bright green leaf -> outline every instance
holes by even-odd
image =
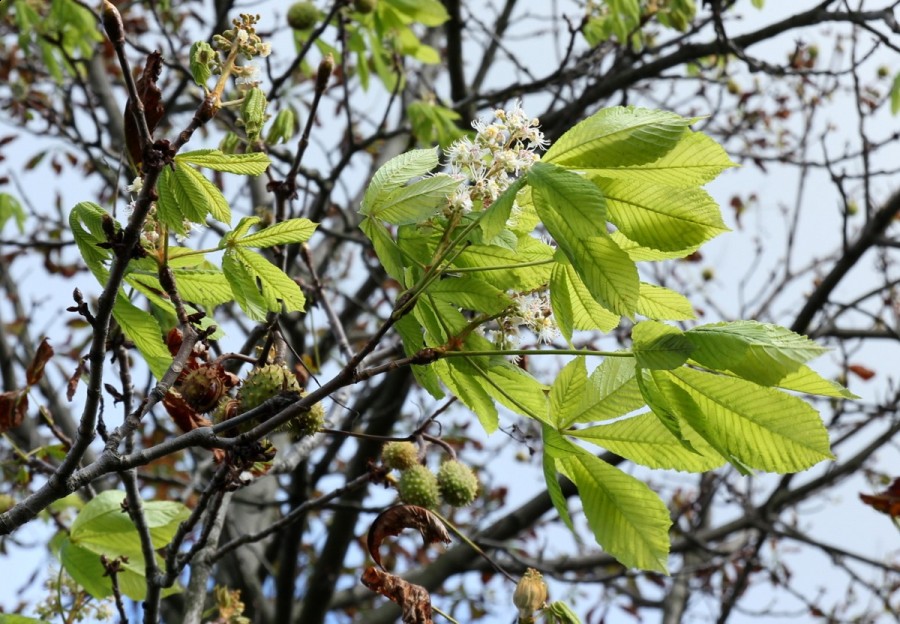
[[[172,357],[162,338],[162,332],[159,324],[153,316],[138,308],[122,295],[118,295],[113,308],[113,316],[126,335],[134,344],[143,357],[153,375],[160,380],[172,363]]]
[[[741,379],[684,368],[664,373],[670,381],[684,390],[691,400],[686,401],[667,392],[667,398],[674,403],[680,415],[717,450],[724,449],[726,459],[737,461],[751,468],[780,473],[794,472],[806,469],[826,459],[833,459],[829,446],[828,434],[817,411],[800,398]]]
[[[606,168],[640,165],[656,161],[674,148],[688,129],[689,120],[669,112],[631,107],[614,107],[601,110],[572,128],[556,141],[543,157],[542,161],[579,169]]]
[[[479,374],[471,365],[460,358],[453,358],[445,360],[439,360],[432,365],[442,381],[454,395],[460,399],[478,418],[486,433],[493,433],[499,425],[498,413],[490,396],[484,389],[478,378]]]
[[[619,325],[620,316],[605,308],[596,301],[588,290],[567,258],[565,262],[558,262],[553,265],[550,281],[550,296],[552,309],[563,337],[571,344],[572,330],[598,330],[602,332],[610,332]]]
[[[227,225],[231,224],[231,213],[230,208],[220,189],[209,180],[200,172],[189,166],[175,166],[174,177],[178,188],[184,189],[190,202],[190,209],[182,205],[182,211],[186,217],[197,223],[204,223],[207,211],[217,220]],[[181,201],[185,201],[180,197],[176,189],[176,197]],[[195,214],[199,218],[194,218]]]
[[[216,149],[201,149],[193,151],[181,153],[175,156],[176,163],[188,163],[213,170],[244,175],[256,176],[265,172],[271,161],[266,154],[259,152],[240,154],[226,154]]]
[[[664,287],[641,282],[640,287],[640,293],[636,309],[637,314],[656,320],[690,320],[696,318],[693,307],[689,300],[679,293]]]
[[[587,396],[590,389],[584,357],[575,357],[558,373],[550,389],[550,422],[559,427],[561,423],[567,423],[572,422],[578,417],[580,405]]]
[[[371,217],[365,217],[360,224],[360,228],[372,242],[375,253],[388,275],[405,285],[403,278],[405,262],[403,254],[384,224]]]
[[[638,323],[632,328],[632,349],[639,367],[650,369],[671,369],[679,367],[686,362],[693,349],[693,345],[678,328],[651,320]]]
[[[685,332],[685,336],[696,346],[690,358],[701,366],[718,371],[726,371],[763,385],[775,385],[788,374],[798,371],[804,363],[824,353],[826,349],[805,337],[778,326],[751,321],[737,321],[703,325]]]
[[[360,214],[368,215],[379,207],[388,195],[405,184],[413,178],[425,175],[438,165],[438,157],[435,149],[420,149],[408,151],[389,160],[376,171],[369,184],[361,203]]]
[[[580,397],[573,397],[571,405],[566,407],[565,418],[557,420],[559,428],[567,428],[576,423],[586,423],[606,420],[623,416],[644,406],[646,402],[642,396],[635,377],[635,368],[633,358],[608,357],[590,374],[588,390]]]
[[[399,225],[420,223],[432,217],[446,204],[447,198],[459,185],[459,181],[446,174],[439,174],[434,176],[424,178],[409,185],[397,188],[382,198],[370,209],[369,216],[376,218],[389,223]]]
[[[553,248],[542,242],[529,236],[521,236],[514,251],[495,245],[470,245],[454,259],[453,266],[478,271],[478,278],[502,290],[529,291],[539,288],[549,282],[552,265]]]
[[[278,245],[298,243],[304,243],[311,237],[317,227],[316,223],[304,218],[293,218],[271,225],[254,233],[240,238],[232,239],[232,244],[238,247],[245,247],[266,248]]]
[[[617,226],[625,236],[643,246],[671,252],[693,248],[728,230],[723,221],[718,206],[705,190],[697,188],[676,188],[626,179],[620,180],[592,178],[603,191],[607,204],[610,222]]]
[[[485,313],[489,315],[497,314],[512,304],[512,300],[506,293],[482,280],[471,277],[464,276],[455,278],[451,277],[436,281],[430,285],[427,291],[435,299],[445,301],[466,309]]]
[[[676,439],[655,414],[649,412],[614,422],[576,430],[569,430],[564,433],[597,445],[638,464],[657,469],[669,469],[692,472],[702,472],[714,469],[725,463],[724,459],[695,434],[690,444],[698,452],[692,452]],[[690,429],[684,428],[682,433],[687,433]]]
[[[5,193],[0,193],[0,232],[10,219],[14,219],[18,230],[20,234],[24,233],[24,225],[26,217],[25,212],[20,203],[16,198],[9,194]]]

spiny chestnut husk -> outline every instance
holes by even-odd
[[[424,465],[417,464],[402,473],[397,486],[400,498],[404,503],[432,509],[440,506],[441,498],[435,474]]]
[[[181,383],[179,389],[181,395],[185,402],[198,412],[205,413],[211,411],[232,385],[227,378],[225,373],[220,366],[201,366],[188,372]]]
[[[382,461],[385,466],[391,469],[406,470],[410,468],[418,463],[418,448],[414,443],[406,441],[393,441],[385,444],[382,450]]]
[[[441,494],[446,502],[455,507],[460,507],[468,505],[474,501],[477,494],[479,485],[478,480],[471,468],[457,460],[448,460],[441,465],[437,475],[437,481]]]

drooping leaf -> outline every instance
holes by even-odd
[[[395,505],[380,513],[372,523],[367,534],[366,545],[369,554],[376,563],[383,568],[379,550],[381,545],[386,537],[398,535],[407,529],[413,529],[418,531],[427,545],[440,542],[446,544],[451,542],[449,534],[444,524],[437,515],[425,508],[413,505]]]
[[[527,182],[533,189],[534,201],[539,215],[553,237],[562,245],[567,241],[599,235],[606,232],[605,223],[607,215],[607,208],[604,196],[596,186],[578,174],[563,168],[537,161],[528,173]]]
[[[559,427],[561,423],[573,422],[580,415],[581,407],[585,399],[589,398],[590,387],[584,357],[575,357],[558,373],[550,389],[550,422],[555,426]]]
[[[597,330],[603,332],[610,332],[619,325],[620,317],[599,304],[593,297],[570,263],[568,261],[554,263],[550,280],[550,291],[551,305],[561,333],[567,342],[571,342],[573,330]]]
[[[830,451],[828,434],[817,411],[803,400],[778,390],[761,386],[746,380],[699,371],[687,368],[653,374],[666,376],[666,380],[682,389],[691,400],[684,400],[684,395],[663,391],[682,417],[715,448],[724,454],[726,458],[751,468],[780,473],[794,472],[806,469],[821,461],[834,458]]]
[[[644,406],[645,402],[636,381],[634,361],[630,358],[607,357],[591,374],[585,393],[578,398],[573,397],[564,411],[564,417],[557,420],[558,428],[565,429],[577,423],[588,423],[616,418],[634,411]]]
[[[530,291],[538,288],[549,282],[552,266],[553,248],[530,236],[523,236],[519,240],[515,251],[495,245],[470,245],[454,259],[452,266],[472,270],[479,269],[478,278],[502,290]]]
[[[416,321],[414,315],[408,314],[399,319],[394,326],[401,338],[405,355],[412,356],[425,346],[422,329]],[[411,369],[420,386],[436,399],[442,399],[445,395],[433,367],[429,365],[412,365]]]
[[[43,377],[45,367],[54,354],[54,350],[45,336],[39,344],[31,361],[26,370],[26,384],[31,385],[37,385]]]
[[[483,365],[484,359],[466,358],[468,364],[479,373],[477,379],[486,393],[497,402],[515,413],[532,418],[547,424],[547,387],[521,368],[501,357],[492,357]]]
[[[478,372],[468,363],[459,358],[453,358],[448,360],[439,360],[432,365],[441,380],[455,396],[459,398],[478,418],[482,426],[488,434],[496,430],[499,424],[498,413],[490,396],[484,389],[478,378]]]
[[[177,164],[187,163],[214,170],[244,175],[256,176],[265,172],[271,161],[266,154],[259,152],[236,154],[226,154],[217,149],[201,149],[188,152],[180,153],[174,157]]]
[[[231,214],[230,207],[219,188],[206,178],[202,173],[186,164],[175,169],[175,178],[186,188],[191,188],[190,192],[192,200],[202,198],[209,213],[217,220],[227,225],[231,224]],[[205,218],[205,212],[200,220],[195,222],[202,223]],[[194,211],[185,212],[186,216]]]
[[[118,295],[113,308],[113,316],[125,334],[134,344],[143,357],[151,372],[159,381],[172,363],[172,357],[162,338],[162,331],[157,321],[153,316],[137,307],[122,295]]]
[[[24,233],[24,227],[26,216],[25,212],[21,204],[16,198],[9,194],[5,193],[0,193],[0,231],[1,233],[6,223],[12,218],[15,222],[18,230],[20,234]]]
[[[555,458],[545,450],[542,454],[542,468],[548,492],[554,507],[565,525],[574,533],[575,529],[560,485],[557,479],[557,475],[558,471]],[[545,439],[549,436],[556,433],[546,425],[542,425],[542,437]]]
[[[545,443],[545,451],[552,454],[561,470],[577,487],[588,523],[598,543],[625,566],[666,573],[669,544],[668,530],[671,525],[670,514],[661,499],[642,482],[557,436],[557,443],[552,445]],[[559,450],[565,444],[567,451]]]
[[[223,271],[241,308],[250,318],[260,321],[264,320],[267,312],[282,312],[303,311],[305,304],[305,297],[299,285],[278,268],[261,255],[241,247],[232,247],[227,250],[223,259]]]

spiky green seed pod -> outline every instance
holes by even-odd
[[[456,460],[449,460],[442,464],[437,475],[437,482],[441,493],[445,501],[455,507],[470,505],[476,497],[479,485],[477,478],[472,470],[466,465]]]
[[[288,10],[287,15],[288,26],[296,30],[307,30],[313,27],[317,23],[320,18],[320,12],[313,2],[307,1],[295,2]]]
[[[414,443],[406,441],[395,441],[386,443],[382,450],[382,461],[384,465],[391,469],[406,470],[412,467],[418,463],[418,449]]]
[[[397,485],[400,498],[404,503],[429,508],[436,508],[441,502],[440,494],[436,476],[425,465],[417,464],[402,473]]]
[[[323,406],[319,402],[311,407],[308,411],[293,419],[288,424],[288,428],[299,438],[305,437],[313,435],[324,425],[325,417],[325,411]],[[306,392],[302,392],[300,396],[305,396]]]
[[[294,374],[283,365],[275,364],[269,364],[252,370],[242,384],[238,396],[240,403],[240,414],[257,407],[267,400],[283,392],[295,392],[300,393],[302,389]]]

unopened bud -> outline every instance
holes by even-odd
[[[544,606],[548,597],[548,588],[541,575],[536,569],[528,568],[518,583],[513,596],[513,603],[518,610],[520,622],[533,622],[533,613]]]
[[[104,0],[102,8],[102,19],[104,27],[110,40],[114,44],[123,44],[125,40],[123,23],[121,15],[116,7],[108,0]]]
[[[316,82],[316,90],[321,93],[325,91],[326,88],[331,75],[334,69],[334,59],[332,55],[328,54],[323,58],[318,67]]]

